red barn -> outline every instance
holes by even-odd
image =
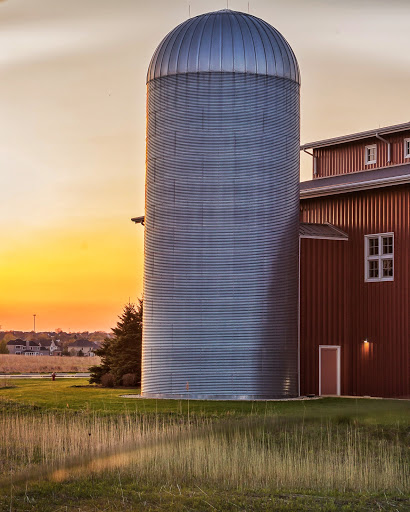
[[[409,352],[410,320],[410,123],[305,144],[301,148],[313,156],[313,180],[301,183],[300,203],[301,237],[300,250],[300,394],[323,394],[366,395],[384,397],[410,397],[410,356]]]

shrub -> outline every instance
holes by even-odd
[[[94,383],[101,384],[101,379],[104,375],[108,373],[107,370],[110,370],[109,369],[105,367],[101,364],[101,365],[90,366],[89,370],[91,372],[91,376],[89,380],[90,384]]]
[[[110,387],[110,388],[114,387],[114,378],[112,374],[108,373],[107,373],[103,375],[100,380],[103,387]]]
[[[138,382],[137,381],[137,375],[133,373],[128,373],[124,375],[123,376],[121,380],[122,380],[122,385],[126,387],[133,387],[137,386]]]

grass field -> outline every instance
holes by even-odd
[[[89,367],[100,363],[100,359],[97,355],[92,358],[86,357],[79,357],[41,356],[33,357],[10,354],[0,354],[0,374],[27,373],[34,373],[69,372],[87,372]]]
[[[410,405],[407,401],[333,398],[304,401],[270,402],[233,402],[124,399],[120,395],[134,390],[94,388],[84,380],[31,381],[19,379],[11,384],[16,387],[0,389],[0,429],[7,434],[0,442],[0,474],[4,475],[0,491],[0,510],[27,511],[198,510],[410,510],[409,491],[409,445]]]
[[[141,414],[180,415],[184,416],[191,415],[218,419],[251,415],[283,415],[290,417],[324,420],[333,418],[336,422],[351,421],[358,421],[362,423],[389,426],[397,424],[410,423],[410,401],[390,400],[337,398],[315,399],[303,401],[228,401],[178,400],[133,399],[121,398],[121,394],[139,394],[139,389],[117,388],[117,389],[88,386],[88,379],[78,379],[74,381],[68,379],[42,380],[15,379],[11,381],[0,378],[0,399],[9,400],[18,407],[25,406],[34,407],[40,411],[60,410],[85,411],[94,412],[100,415],[137,412]],[[1,386],[13,386],[9,390]]]

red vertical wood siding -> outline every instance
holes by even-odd
[[[349,241],[337,241],[301,239],[301,394],[318,393],[318,348],[320,344],[341,346],[341,393],[345,394],[396,397],[410,396],[410,186],[406,185],[355,193],[301,200],[301,222],[329,222],[348,233]],[[365,259],[364,252],[364,235],[394,231],[394,281],[365,283],[364,278]],[[368,339],[370,344],[364,344],[363,339]]]
[[[348,242],[341,241],[301,239],[301,332],[300,355],[301,365],[300,369],[301,389],[302,394],[319,393],[319,345],[341,345],[341,394],[351,394],[353,390],[349,387],[350,377],[344,373],[349,366],[345,361],[349,356],[349,324],[347,316],[348,306],[346,285],[349,269],[346,263],[348,255]]]
[[[313,151],[316,158],[317,174],[312,177],[317,178],[336,175],[367,170],[406,163],[410,163],[410,159],[404,159],[404,139],[410,138],[410,131],[397,134],[385,135],[384,138],[391,143],[391,162],[387,163],[388,155],[388,145],[374,137],[368,139],[326,147],[314,149]],[[365,165],[365,146],[377,144],[377,164]]]

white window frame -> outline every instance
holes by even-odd
[[[406,138],[405,140],[404,138],[404,157],[405,159],[410,158],[410,138]]]
[[[371,234],[365,235],[365,241],[364,245],[365,255],[365,268],[364,270],[365,282],[369,282],[394,281],[394,232],[383,233]],[[383,237],[392,237],[392,253],[386,254],[381,254],[383,244],[382,243]],[[383,277],[383,260],[392,260],[393,270],[393,276]],[[369,268],[368,261],[378,261],[378,278],[369,278]],[[378,242],[379,254],[375,255],[369,255],[369,240],[374,238],[378,238]]]
[[[319,345],[319,396],[322,396],[321,383],[321,353],[322,349],[335,349],[337,352],[337,396],[341,395],[341,345]]]
[[[377,163],[377,144],[371,144],[373,145],[369,145],[365,146],[365,165],[369,165]],[[372,160],[368,160],[368,150],[370,150],[373,149],[375,150],[375,158]]]

